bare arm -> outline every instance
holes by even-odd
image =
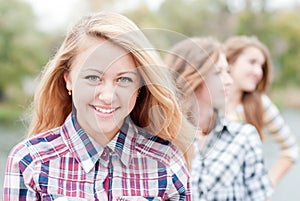
[[[284,176],[290,169],[293,165],[295,161],[299,158],[299,147],[295,135],[291,132],[290,128],[284,120],[278,109],[271,101],[267,96],[263,96],[263,105],[265,110],[264,115],[265,126],[268,131],[275,141],[280,146],[281,152],[280,156],[273,165],[269,171],[269,175],[273,185],[275,187]]]
[[[272,167],[269,173],[270,178],[274,187],[275,187],[292,166],[293,166],[294,162],[287,158],[281,157],[280,159],[276,161],[276,162]]]

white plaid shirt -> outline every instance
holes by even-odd
[[[200,150],[198,141],[195,141],[195,155],[192,166],[191,178],[192,200],[199,201],[250,201],[263,201],[270,197],[273,191],[269,177],[265,168],[262,153],[261,141],[260,140],[256,130],[252,125],[232,122],[228,122],[224,119],[219,118],[216,128],[208,135],[205,149]]]

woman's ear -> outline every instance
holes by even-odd
[[[68,91],[71,91],[72,89],[72,84],[69,71],[65,71],[64,74],[64,79],[66,83],[66,87]]]

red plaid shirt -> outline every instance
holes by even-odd
[[[115,137],[106,147],[102,147],[87,135],[79,126],[74,115],[70,115],[62,126],[40,134],[33,137],[15,146],[8,158],[5,176],[3,200],[8,201],[27,200],[99,200],[103,201],[108,200],[190,200],[188,173],[183,157],[180,151],[174,147],[171,143],[160,138],[149,134],[142,129],[137,127],[127,118],[119,133]],[[107,189],[103,188],[107,183]]]

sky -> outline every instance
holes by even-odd
[[[88,7],[84,4],[84,0],[23,0],[31,5],[35,14],[39,18],[37,26],[44,31],[54,31],[58,29],[65,29],[67,24],[73,23],[80,17],[88,12]],[[120,3],[115,7],[115,11],[119,11],[122,9],[133,8],[137,5],[142,2],[146,2],[150,9],[154,10],[158,8],[160,4],[164,0],[119,0]],[[270,0],[270,4],[269,7],[273,9],[282,8],[287,8],[297,2],[300,6],[300,0]],[[231,0],[231,2],[237,5],[237,6],[241,4],[242,0]]]

